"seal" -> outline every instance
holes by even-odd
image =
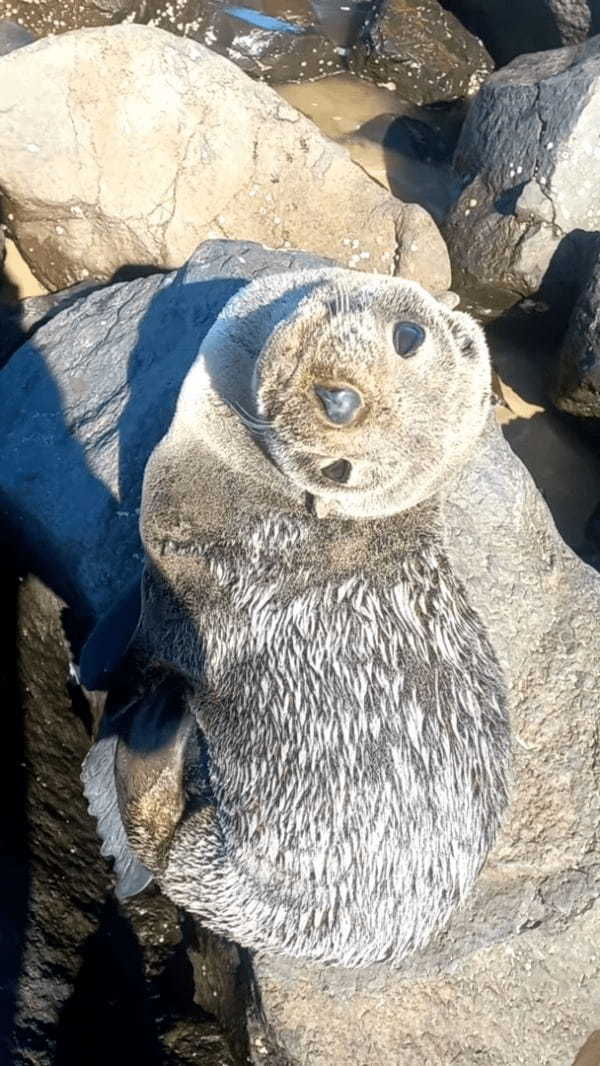
[[[472,320],[411,282],[331,268],[263,277],[235,295],[212,326],[183,385],[170,429],[151,456],[144,477],[141,524],[145,555],[140,615],[133,639],[110,687],[101,735],[84,765],[84,787],[107,853],[114,856],[123,894],[138,890],[152,875],[168,896],[216,932],[251,948],[351,966],[399,960],[425,945],[470,891],[495,838],[507,802],[510,771],[510,731],[502,673],[482,623],[450,565],[444,547],[444,492],[476,447],[489,411],[491,371],[483,334]]]

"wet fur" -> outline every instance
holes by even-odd
[[[336,270],[262,278],[233,299],[213,327],[183,387],[172,427],[147,464],[141,528],[147,556],[140,622],[134,644],[136,659],[180,680],[183,726],[159,758],[166,789],[130,754],[119,762],[121,811],[131,845],[172,899],[203,919],[209,927],[249,947],[351,965],[401,958],[427,941],[468,893],[495,837],[507,799],[510,747],[503,679],[489,641],[443,551],[443,489],[477,444],[489,405],[490,369],[482,333],[467,316],[451,311],[412,283]],[[363,414],[352,428],[329,427],[311,389],[314,382],[351,384],[364,398]],[[413,359],[403,360],[393,350],[390,331],[399,318],[425,325],[428,341]],[[349,486],[327,482],[319,471],[341,457],[354,464]],[[139,724],[154,713],[139,695]]]

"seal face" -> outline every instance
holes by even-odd
[[[215,325],[186,380],[171,429],[151,457],[145,476],[141,526],[146,555],[141,617],[126,667],[137,680],[110,727],[118,736],[114,766],[122,866],[122,836],[169,896],[218,932],[252,948],[351,966],[398,959],[425,944],[469,892],[495,837],[507,799],[511,742],[502,675],[485,630],[447,560],[443,544],[443,486],[473,451],[488,411],[490,370],[482,334],[468,317],[448,310],[413,283],[331,270],[262,279],[234,298]],[[93,757],[90,768],[105,787],[106,775]]]
[[[397,513],[432,495],[459,467],[481,431],[489,403],[489,360],[479,332],[465,315],[447,310],[416,285],[358,276],[323,285],[300,301],[294,314],[275,328],[262,350],[255,369],[254,400],[268,450],[287,477],[317,496],[339,500],[342,510],[357,516],[373,513],[365,497],[380,497],[370,501],[376,513]],[[334,475],[337,463],[344,463],[345,477]],[[384,505],[386,494],[390,500],[391,512]]]

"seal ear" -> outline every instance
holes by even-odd
[[[455,293],[449,290],[434,294],[436,301],[452,310],[457,307],[460,302],[460,297]]]

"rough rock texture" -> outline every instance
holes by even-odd
[[[9,1066],[127,1066],[138,1062],[148,1066],[232,1066],[225,1039],[209,1016],[193,1011],[190,967],[183,951],[177,913],[167,900],[150,891],[124,908],[117,905],[110,892],[110,875],[98,851],[98,842],[82,796],[79,779],[80,763],[90,743],[92,711],[69,678],[69,648],[63,631],[74,626],[62,603],[34,578],[18,583],[2,540],[1,593],[4,638],[0,658],[0,687],[3,711],[3,740],[0,750],[0,830],[2,877],[0,884],[0,1062]]]
[[[324,138],[315,127],[267,87],[252,81],[234,66],[200,45],[148,27],[125,25],[43,40],[0,61],[0,142],[3,148],[0,187],[5,195],[7,220],[24,257],[49,288],[60,288],[90,276],[108,278],[126,263],[177,267],[190,255],[200,238],[232,235],[265,242],[274,247],[302,246],[354,266],[411,277],[437,289],[447,287],[450,268],[444,243],[430,216],[419,206],[399,203],[357,168],[343,149]]]
[[[78,284],[59,292],[32,297],[10,304],[0,302],[0,369],[8,359],[38,327],[53,318],[57,313],[102,284],[90,282]]]
[[[596,142],[600,110],[600,36],[582,45],[522,57],[489,78],[472,104],[459,140],[453,164],[466,185],[445,226],[457,284],[493,293],[494,287],[515,294],[528,295],[537,291],[549,267],[560,258],[557,254],[565,237],[576,230],[593,231],[600,228],[600,158],[597,153]],[[567,262],[566,269],[574,269],[574,262]]]
[[[446,1066],[453,1061],[468,1066],[564,1066],[572,1061],[597,1023],[600,994],[600,853],[597,836],[600,805],[597,708],[600,685],[600,636],[596,622],[600,578],[565,547],[532,480],[492,426],[478,452],[450,493],[446,523],[448,551],[489,631],[510,678],[516,779],[510,814],[472,900],[437,941],[394,974],[383,967],[346,973],[255,958],[255,970],[266,1028],[253,1017],[251,1050],[254,1062],[308,1066],[422,1066]],[[167,278],[148,278],[92,293],[43,326],[2,372],[0,416],[5,429],[0,456],[1,510],[28,545],[28,564],[62,590],[69,603],[93,618],[108,608],[138,569],[136,512],[143,461],[169,420],[178,386],[213,316],[244,278],[278,267],[306,264],[306,259],[221,242],[201,248],[190,267]]]
[[[0,20],[0,57],[5,55],[12,51],[25,46],[35,41],[35,35],[22,26],[18,23],[6,20]]]
[[[435,0],[388,0],[371,30],[372,50],[364,68],[368,75],[380,81],[393,80],[401,97],[419,103],[428,103],[465,97],[474,94],[493,69],[493,63],[480,41],[468,32],[454,16],[448,12]]]
[[[600,3],[596,0],[522,0],[518,3],[509,3],[505,0],[444,0],[444,6],[456,14],[472,32],[481,37],[489,51],[499,65],[504,65],[518,55],[550,49],[581,42],[600,31]]]
[[[554,401],[560,409],[587,420],[594,420],[600,417],[600,235],[594,234],[589,237],[578,264],[579,292],[560,351],[554,387]]]
[[[99,26],[119,21],[134,14],[139,18],[144,16],[145,0],[66,0],[37,0],[33,3],[29,0],[2,0],[0,11],[2,15],[8,19],[13,19],[37,35],[56,34],[86,26]]]

